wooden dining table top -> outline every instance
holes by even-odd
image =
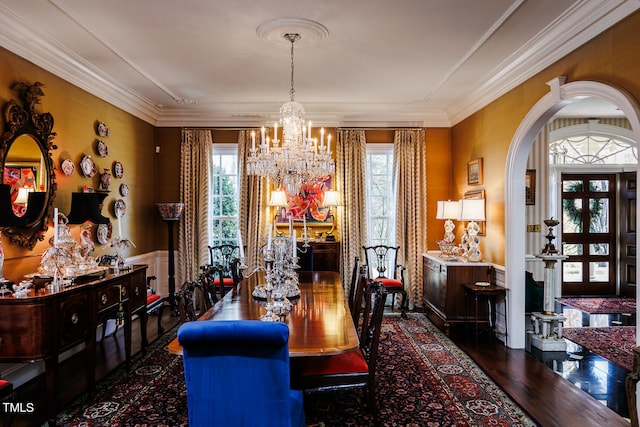
[[[337,354],[357,349],[359,341],[345,295],[339,273],[326,271],[300,271],[299,276],[300,297],[289,299],[293,304],[293,309],[283,320],[289,327],[289,352],[291,358]],[[257,299],[252,296],[253,289],[259,284],[265,284],[264,274],[259,272],[243,280],[239,285],[237,292],[231,291],[196,321],[237,320],[257,320],[265,311],[265,301]],[[182,348],[176,338],[169,343],[168,349],[171,353],[181,355]]]

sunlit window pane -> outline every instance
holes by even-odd
[[[582,199],[563,199],[563,233],[582,233]]]
[[[589,262],[589,276],[590,274],[589,280],[592,282],[609,282],[609,262]]]
[[[598,243],[596,244],[589,244],[589,254],[592,255],[609,255],[609,244],[605,243]]]
[[[563,276],[563,281],[568,282],[582,282],[583,278],[582,263],[576,262],[562,262]]]
[[[563,192],[582,192],[583,190],[583,181],[579,180],[565,180],[563,183]]]
[[[590,216],[589,233],[609,233],[609,200],[606,198],[599,198],[597,199],[589,199],[589,210]]]
[[[563,254],[569,256],[578,256],[583,255],[583,245],[581,244],[570,244],[564,243],[563,246]]]
[[[593,192],[608,192],[609,190],[609,181],[607,180],[590,180],[589,183],[589,190]]]
[[[212,194],[211,199],[211,209],[213,218],[212,225],[212,245],[229,244],[237,244],[238,215],[239,205],[238,183],[237,146],[221,145],[214,145],[213,154],[214,175],[212,179],[211,190]]]
[[[393,228],[395,209],[395,197],[392,190],[393,176],[393,144],[369,144],[367,148],[367,160],[365,173],[367,205],[367,245],[385,244],[390,245],[394,243]]]

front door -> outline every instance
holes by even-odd
[[[562,174],[562,253],[569,256],[562,264],[562,295],[616,295],[616,224],[615,220],[616,198],[616,174]]]
[[[636,297],[636,201],[637,185],[636,172],[627,172],[621,174],[620,185],[620,289],[620,296]]]

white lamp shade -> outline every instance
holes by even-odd
[[[334,190],[329,190],[324,193],[323,205],[326,206],[338,206],[339,204],[339,192]]]
[[[25,187],[20,187],[18,190],[18,194],[13,204],[17,204],[26,205],[28,201],[28,195],[31,190],[29,188]]]
[[[485,199],[461,199],[460,202],[460,206],[458,219],[466,221],[485,221]]]
[[[457,219],[459,212],[459,201],[454,201],[449,200],[445,201],[437,201],[437,210],[436,219]]]
[[[271,196],[268,204],[269,206],[273,206],[282,207],[287,206],[286,194],[284,191],[280,190],[275,190],[271,192]]]

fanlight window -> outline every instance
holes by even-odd
[[[614,126],[598,124],[596,120],[592,120],[587,124],[565,127],[550,133],[549,142],[549,164],[614,164],[618,165],[631,164],[636,164],[638,159],[637,147],[630,130]]]

